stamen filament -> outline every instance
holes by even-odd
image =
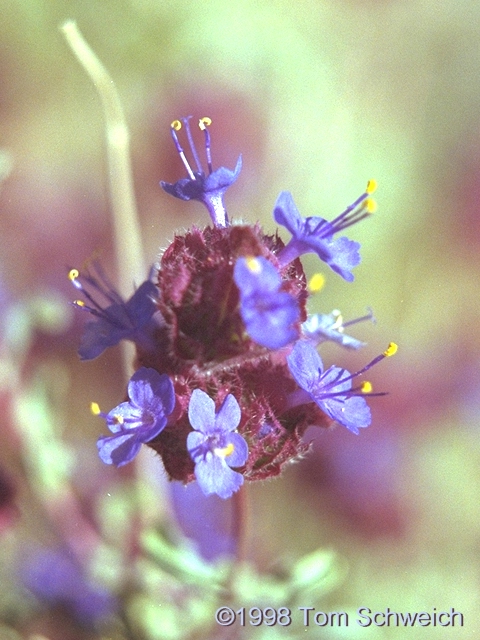
[[[335,220],[340,220],[346,217],[350,212],[354,211],[357,207],[359,205],[365,200],[368,198],[369,193],[366,191],[346,208]]]
[[[199,128],[204,132],[205,138],[205,150],[209,175],[211,175],[213,171],[213,167],[211,155],[211,147],[210,134],[208,128],[212,122],[210,118],[204,117],[199,120]]]
[[[398,345],[392,342],[391,342],[385,351],[381,354],[375,358],[364,367],[358,371],[343,380],[347,380],[358,376],[365,372],[385,358],[394,355],[398,349]]]
[[[203,172],[201,164],[196,149],[191,132],[189,121],[192,116],[188,116],[182,119],[184,126],[185,124],[185,129],[191,152],[193,156],[194,160],[196,164],[198,173],[202,174]]]
[[[358,318],[356,318],[346,322],[342,322],[342,327],[346,327],[357,323],[365,321],[370,320],[374,323],[376,322],[372,309],[368,308],[368,314]]]
[[[174,121],[171,126],[170,130],[171,134],[173,140],[178,154],[191,180],[196,180],[195,176],[187,160],[183,149],[178,139],[174,125],[180,121]]]

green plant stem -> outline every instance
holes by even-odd
[[[108,164],[109,188],[113,218],[114,234],[119,290],[126,297],[130,296],[133,283],[141,283],[145,277],[145,265],[141,232],[134,195],[130,153],[129,132],[118,93],[113,80],[102,63],[86,41],[74,21],[69,20],[60,27],[72,51],[96,87],[102,103],[105,122]],[[124,351],[124,361],[127,373],[131,370],[131,351]]]

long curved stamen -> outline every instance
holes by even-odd
[[[211,125],[212,121],[209,117],[204,117],[199,120],[199,128],[204,132],[205,138],[205,150],[209,175],[211,175],[213,171],[213,168],[211,154],[211,149],[210,134],[207,128]]]
[[[92,312],[93,313],[99,313],[103,312],[103,308],[100,305],[86,289],[80,281],[79,278],[80,275],[78,269],[71,269],[69,272],[68,277],[74,287],[82,293],[92,305],[92,307],[88,307],[83,301],[79,300],[74,301],[74,305]],[[99,287],[97,287],[102,294],[105,292]]]
[[[368,181],[367,186],[364,193],[360,196],[332,221],[325,225],[325,221],[320,222],[315,229],[314,233],[319,231],[324,224],[328,233],[336,233],[349,227],[361,221],[376,211],[376,203],[370,196],[377,188],[377,182],[373,179]]]
[[[76,289],[80,291],[85,298],[89,301],[91,306],[87,305],[83,300],[75,300],[71,303],[77,308],[87,311],[95,316],[106,320],[115,326],[122,327],[123,323],[119,321],[115,314],[108,314],[108,308],[102,307],[79,280],[80,275],[78,270],[74,268],[69,271],[68,278]],[[83,278],[112,304],[123,304],[123,300],[112,290],[107,289],[105,283],[88,275],[82,275]],[[126,308],[124,312],[128,315]]]
[[[353,379],[369,370],[371,368],[387,357],[391,357],[396,353],[398,349],[398,344],[391,342],[383,353],[379,355],[358,371],[346,377],[341,379],[341,383],[342,382]]]
[[[179,120],[175,120],[171,123],[170,130],[171,134],[174,144],[179,155],[186,169],[189,176],[192,180],[195,180],[195,176],[185,155],[183,147],[180,144],[176,131],[180,130],[182,126],[181,122]]]
[[[197,173],[204,174],[202,167],[196,148],[191,132],[189,120],[193,117],[192,116],[188,116],[181,119],[184,125],[191,152],[197,167]]]
[[[371,320],[375,325],[376,321],[376,320],[372,309],[368,307],[367,309],[368,313],[365,315],[345,322],[341,321],[341,328],[339,328],[339,330],[343,330],[343,328],[351,325],[365,321]]]
[[[114,289],[106,277],[99,264],[95,264],[95,269],[100,277],[97,278],[87,273],[82,275],[82,279],[102,295],[106,300],[112,304],[122,304],[123,300],[119,294]],[[102,311],[103,309],[88,291],[79,279],[80,275],[78,269],[70,269],[68,276],[69,279],[77,290],[81,291],[84,296],[89,300],[94,307]]]
[[[358,386],[348,389],[344,389],[344,384],[364,373],[385,358],[394,355],[399,348],[395,343],[391,342],[385,351],[370,362],[357,372],[350,374],[344,369],[336,367],[329,369],[322,373],[320,367],[317,372],[318,378],[314,375],[312,380],[302,383],[297,380],[301,387],[290,394],[287,398],[287,409],[311,402],[316,402],[322,409],[322,403],[326,400],[337,400],[344,403],[349,397],[366,395],[373,396],[379,396],[386,395],[386,392],[377,392],[373,393],[371,382],[365,381]],[[332,379],[328,378],[333,375]]]

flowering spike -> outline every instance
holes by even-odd
[[[168,193],[173,196],[186,201],[197,200],[205,205],[215,226],[220,227],[228,227],[228,218],[223,199],[225,191],[237,180],[242,165],[240,156],[233,171],[223,167],[213,171],[211,160],[210,135],[207,128],[211,123],[211,119],[205,117],[200,120],[199,125],[205,134],[205,150],[208,168],[208,175],[203,171],[190,129],[189,122],[190,116],[182,119],[192,155],[197,166],[197,171],[193,171],[185,156],[183,149],[180,145],[174,124],[181,121],[172,122],[171,133],[177,150],[187,171],[189,177],[181,179],[174,183],[160,182],[161,187]]]
[[[166,192],[183,200],[198,200],[206,206],[214,224],[177,233],[154,267],[155,283],[147,280],[127,302],[117,292],[97,266],[94,276],[71,269],[68,277],[77,291],[74,306],[90,313],[80,349],[82,359],[91,359],[123,338],[136,342],[135,372],[128,385],[128,399],[106,414],[96,402],[91,403],[91,413],[104,419],[111,433],[97,441],[102,461],[120,466],[132,460],[144,442],[161,456],[167,476],[186,485],[196,479],[200,491],[227,499],[246,481],[262,480],[280,474],[287,464],[303,455],[309,448],[303,437],[310,425],[328,428],[335,420],[356,434],[371,422],[367,396],[377,396],[365,372],[398,349],[394,343],[354,374],[337,366],[324,368],[315,346],[328,340],[354,350],[365,344],[346,334],[348,326],[374,317],[372,313],[345,322],[340,311],[307,316],[308,297],[322,289],[325,278],[317,273],[308,281],[299,256],[311,251],[349,282],[353,280],[352,269],[360,263],[359,244],[341,236],[344,230],[370,215],[376,207],[373,197],[377,182],[369,180],[363,193],[332,221],[300,215],[289,191],[281,193],[274,207],[274,219],[289,230],[292,238],[286,245],[278,233],[268,234],[260,224],[229,224],[223,200],[226,189],[237,180],[241,167],[241,156],[233,170],[212,166],[211,118],[186,118],[172,121],[169,132],[184,169],[183,178],[172,184],[161,183]],[[195,148],[194,136],[201,142]]]

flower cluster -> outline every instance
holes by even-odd
[[[176,235],[159,260],[158,268],[127,302],[121,299],[97,266],[98,277],[72,270],[69,278],[86,300],[78,300],[73,304],[90,312],[92,319],[87,323],[79,352],[82,359],[92,359],[124,338],[137,344],[137,368],[128,385],[128,399],[106,414],[93,402],[92,411],[103,418],[113,435],[98,439],[99,456],[105,463],[120,466],[133,460],[143,442],[160,454],[169,478],[187,483],[196,479],[203,493],[229,498],[243,483],[278,475],[287,463],[305,453],[309,447],[301,438],[310,424],[326,428],[338,422],[354,433],[369,425],[372,417],[364,395],[377,395],[368,381],[354,386],[353,381],[397,349],[395,344],[354,374],[335,366],[325,369],[316,347],[327,339],[352,350],[365,344],[343,332],[346,326],[372,318],[372,314],[344,323],[340,312],[307,316],[308,287],[299,256],[311,251],[347,281],[353,280],[352,269],[360,263],[359,243],[337,234],[369,215],[375,208],[370,196],[376,185],[370,180],[364,193],[331,222],[319,217],[302,218],[289,192],[282,192],[274,207],[273,218],[290,232],[292,237],[286,245],[278,234],[268,235],[260,226],[230,222],[223,202],[226,189],[236,181],[241,169],[241,157],[233,170],[222,167],[213,171],[208,117],[198,122],[205,139],[206,172],[195,145],[188,117],[171,123],[172,139],[188,175],[173,184],[160,183],[167,193],[182,200],[198,200],[207,207],[213,225]],[[194,168],[190,163],[178,137],[184,130]]]

